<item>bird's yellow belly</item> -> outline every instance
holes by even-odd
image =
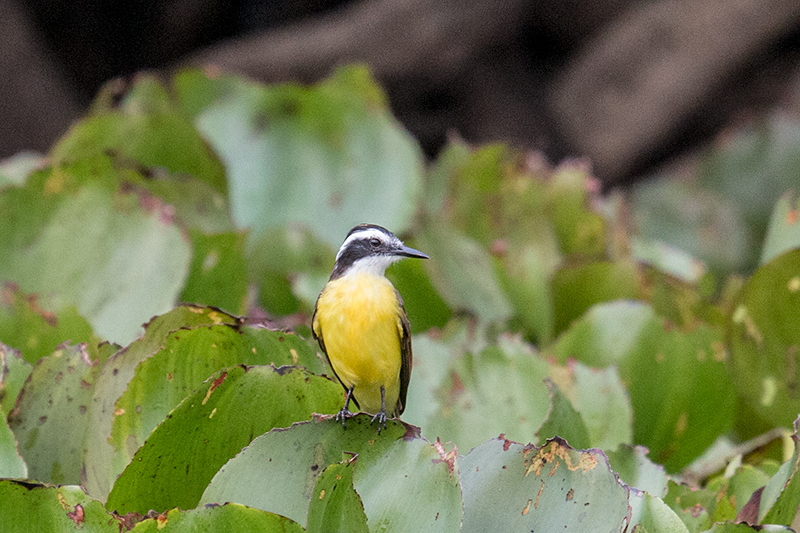
[[[376,414],[381,408],[381,386],[385,387],[385,401],[387,413],[392,414],[399,395],[399,376],[401,365],[400,337],[402,329],[399,316],[400,310],[397,298],[391,283],[383,277],[361,274],[338,279],[329,283],[320,297],[317,308],[316,327],[322,334],[328,357],[335,372],[347,388],[354,387],[353,394],[361,410]]]

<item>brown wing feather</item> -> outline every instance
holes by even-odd
[[[403,300],[400,294],[395,289],[395,293],[398,300],[401,313],[400,319],[402,328],[400,343],[401,345],[401,357],[402,359],[400,373],[400,387],[398,399],[394,412],[394,417],[398,417],[404,412],[413,361],[410,330],[410,326],[404,306]]]

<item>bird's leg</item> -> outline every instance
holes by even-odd
[[[343,428],[347,429],[346,428],[345,423],[346,419],[352,416],[352,414],[349,410],[349,404],[351,400],[354,388],[354,385],[347,390],[345,402],[343,408],[335,415],[335,420],[341,421]]]
[[[381,385],[381,408],[379,412],[372,419],[371,423],[374,423],[377,419],[378,423],[378,433],[380,434],[381,430],[386,428],[386,424],[387,418],[385,407],[385,387]]]

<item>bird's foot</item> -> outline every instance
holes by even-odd
[[[380,434],[381,430],[386,428],[387,416],[384,409],[381,409],[378,413],[374,415],[370,423],[373,424],[377,421],[378,423],[378,433]]]
[[[342,427],[346,429],[346,419],[352,417],[354,413],[350,412],[346,407],[340,410],[335,416],[335,421],[341,421]]]

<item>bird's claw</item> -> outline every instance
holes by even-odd
[[[381,410],[380,412],[374,415],[371,421],[371,425],[378,421],[378,431],[379,435],[382,429],[386,429],[387,417],[385,411]]]
[[[343,428],[346,429],[346,419],[352,417],[353,413],[349,411],[350,410],[346,408],[342,408],[335,416],[335,420],[341,422]]]

